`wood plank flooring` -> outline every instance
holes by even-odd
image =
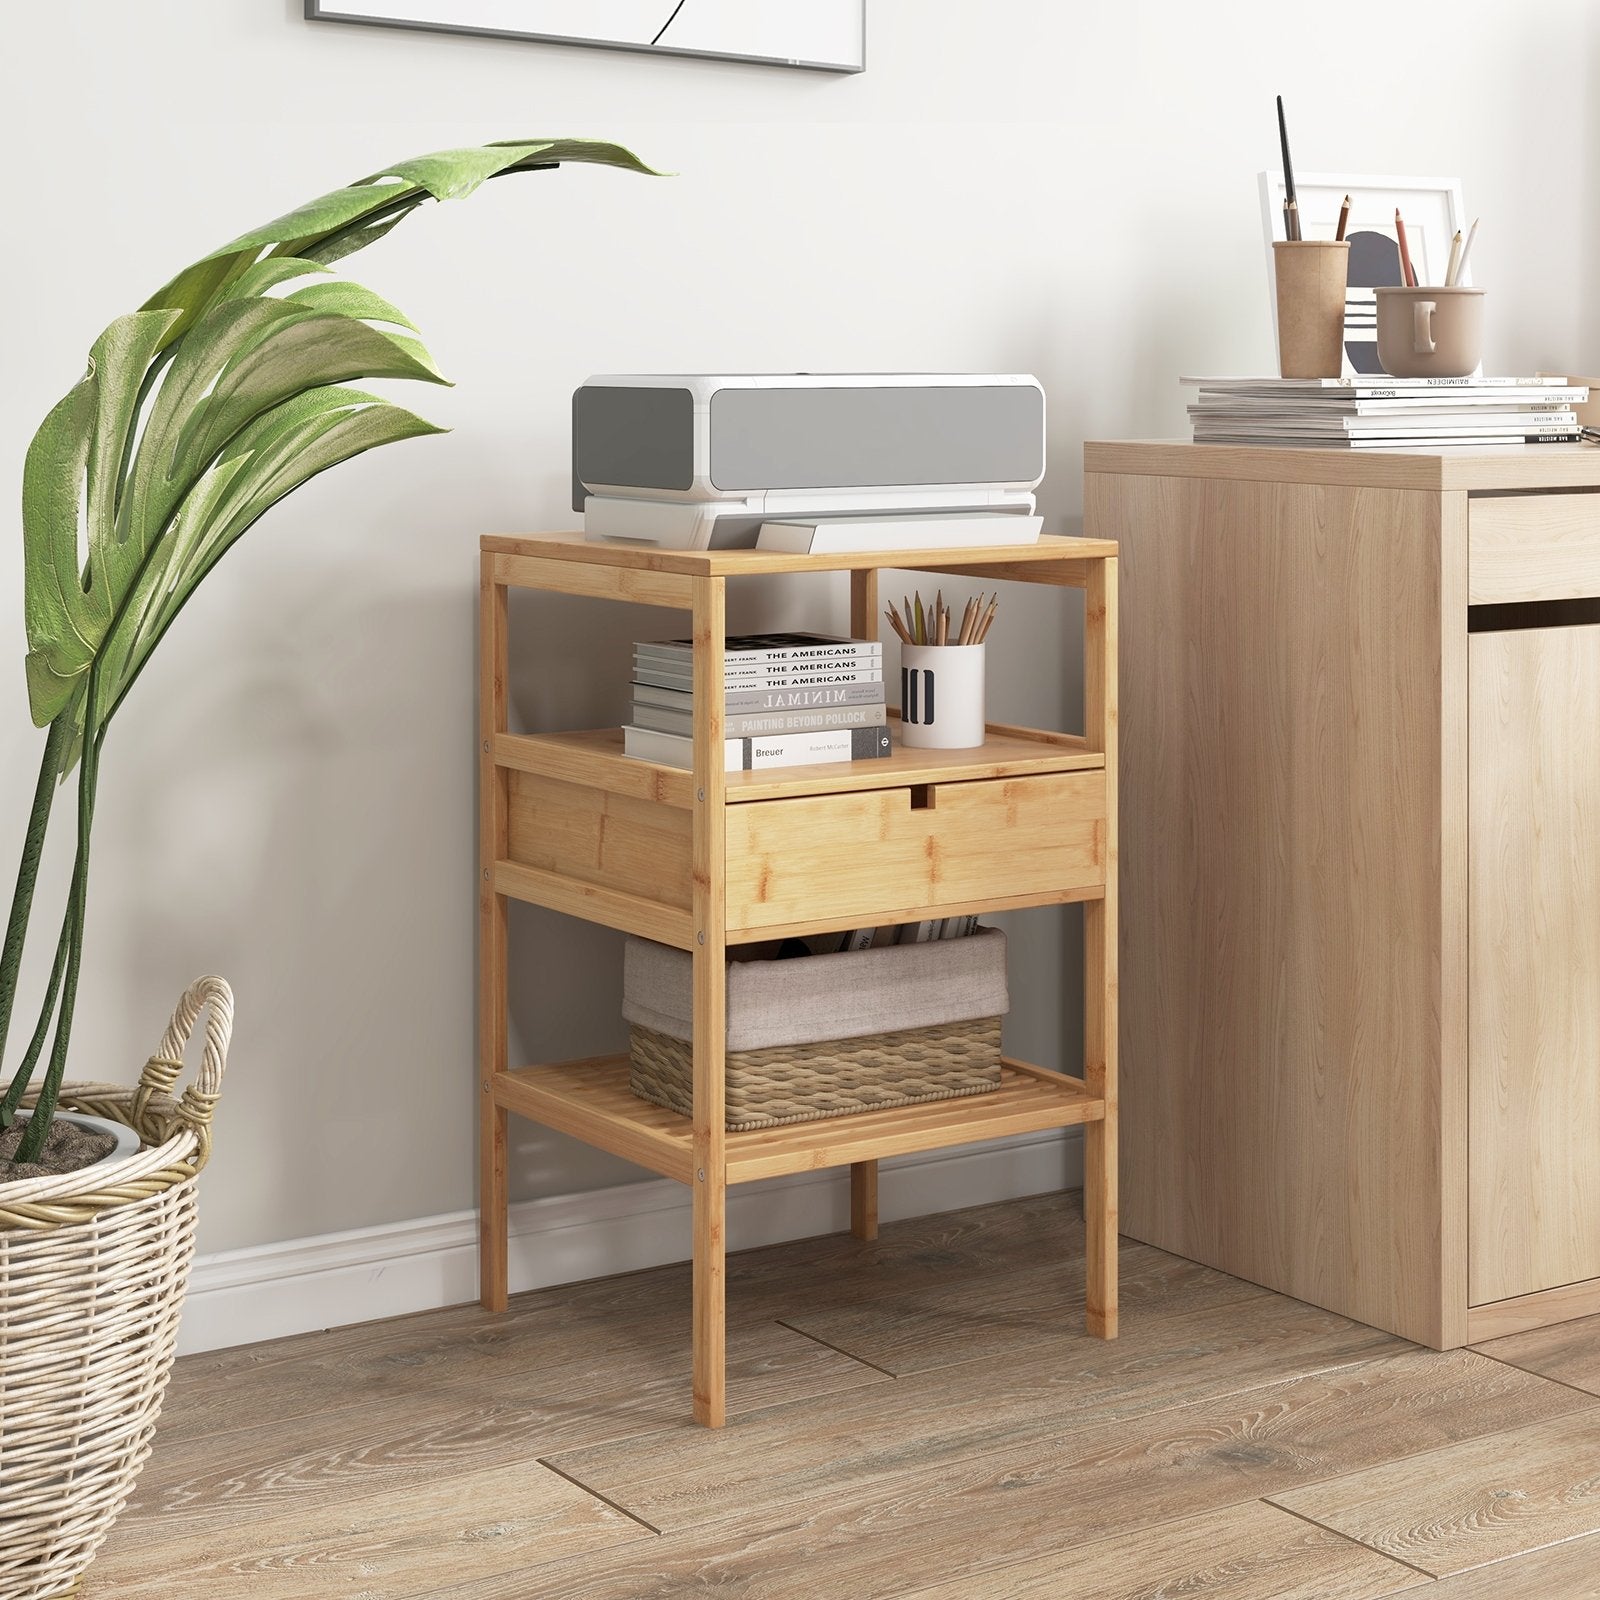
[[[502,1318],[468,1306],[180,1361],[151,1462],[85,1587],[86,1599],[203,1593],[211,1600],[684,1600],[1270,1600],[1372,1600],[1390,1594],[1600,1600],[1600,1318],[1445,1354],[1429,1351],[1138,1244],[1124,1247],[1122,1339],[1106,1344],[1082,1333],[1082,1217],[1074,1194],[884,1225],[876,1242],[820,1238],[729,1257],[730,1425],[716,1434],[689,1425],[689,1269],[676,1267],[520,1296]]]

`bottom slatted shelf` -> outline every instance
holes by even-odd
[[[988,1140],[1021,1133],[1101,1120],[1106,1106],[1079,1080],[1007,1059],[999,1088],[991,1093],[727,1135],[727,1181],[733,1183]],[[630,1090],[628,1057],[609,1056],[512,1070],[494,1079],[496,1100],[508,1110],[581,1139],[663,1175],[687,1182],[693,1177],[689,1119],[634,1097]]]

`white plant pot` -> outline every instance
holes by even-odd
[[[82,1128],[111,1135],[115,1141],[112,1149],[96,1160],[77,1170],[86,1171],[123,1159],[139,1150],[141,1143],[139,1134],[131,1127],[106,1118],[68,1110],[57,1110],[54,1121],[69,1122]],[[20,1110],[15,1118],[19,1124],[30,1120],[33,1114],[30,1110]]]

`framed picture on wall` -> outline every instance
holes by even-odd
[[[704,56],[840,72],[865,70],[865,0],[304,0],[308,19],[567,43],[661,54]]]
[[[1382,372],[1376,345],[1376,287],[1403,283],[1393,216],[1398,208],[1405,222],[1409,249],[1420,284],[1443,283],[1454,233],[1465,228],[1460,179],[1339,174],[1298,174],[1295,191],[1304,239],[1334,239],[1340,210],[1347,193],[1352,201],[1345,237],[1351,242],[1345,310],[1344,373],[1350,375]],[[1273,240],[1283,238],[1283,174],[1264,170],[1259,177],[1268,273],[1269,306],[1276,307]],[[1471,283],[1470,264],[1462,283]]]

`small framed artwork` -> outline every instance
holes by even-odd
[[[849,73],[865,70],[865,0],[304,0],[307,19],[575,44],[670,55],[692,55]]]
[[[1393,216],[1397,208],[1405,221],[1408,247],[1420,284],[1443,284],[1454,234],[1466,228],[1459,179],[1339,174],[1297,175],[1296,196],[1304,239],[1334,239],[1340,210],[1346,194],[1352,201],[1345,237],[1351,242],[1345,310],[1344,375],[1383,372],[1377,356],[1375,288],[1403,283]],[[1276,306],[1272,241],[1283,238],[1284,183],[1281,173],[1262,171],[1259,180],[1266,249],[1270,306]],[[1471,283],[1470,263],[1462,282]]]

